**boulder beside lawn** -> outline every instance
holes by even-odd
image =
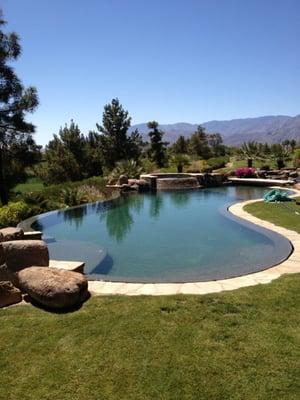
[[[55,309],[69,308],[80,304],[88,298],[88,280],[80,273],[60,269],[56,269],[33,266],[22,270],[17,273],[18,280],[21,290],[28,294],[32,299],[44,306]]]
[[[3,281],[7,281],[11,282],[14,286],[18,287],[18,283],[17,279],[16,274],[10,271],[5,263],[1,265],[0,266],[0,282]]]
[[[7,281],[0,281],[0,308],[4,307],[21,302],[22,300],[22,295],[20,290],[15,287],[14,287],[12,283]]]
[[[16,240],[12,241],[2,242],[0,246],[3,249],[0,249],[0,264],[4,262],[6,263],[8,269],[12,272],[16,272],[20,270],[34,265],[37,266],[49,266],[49,254],[47,246],[43,241],[35,240]]]
[[[11,227],[7,227],[7,228],[0,229],[0,235],[1,241],[5,242],[7,241],[22,240],[24,237],[24,233],[22,229],[20,228]]]

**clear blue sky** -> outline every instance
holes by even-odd
[[[276,114],[297,115],[300,110],[300,0],[97,0],[2,0],[1,5],[8,23],[7,30],[14,30],[20,35],[23,48],[23,55],[14,66],[25,84],[37,86],[40,99],[40,107],[30,118],[37,126],[36,141],[45,144],[58,129],[72,118],[78,123],[84,133],[95,128],[96,121],[101,121],[103,106],[117,96],[133,118],[133,124],[155,119],[161,123],[186,122],[198,123],[213,119],[228,119]]]

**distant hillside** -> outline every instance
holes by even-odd
[[[246,141],[253,140],[265,143],[279,143],[287,139],[295,139],[300,141],[300,114],[294,117],[286,116],[266,116],[255,118],[237,119],[225,121],[210,121],[202,123],[208,133],[221,133],[225,144],[232,145],[239,145]],[[197,124],[181,123],[163,124],[159,126],[166,134],[164,138],[172,144],[180,134],[188,138],[197,128]],[[138,129],[143,136],[147,139],[148,128],[146,123],[134,125],[131,129]]]

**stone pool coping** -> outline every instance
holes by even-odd
[[[277,265],[261,271],[233,278],[212,281],[185,283],[134,283],[101,281],[88,281],[90,293],[95,296],[104,295],[128,295],[132,296],[139,295],[151,295],[155,296],[160,295],[191,294],[198,295],[238,289],[244,287],[253,286],[259,284],[267,284],[285,274],[300,273],[300,235],[296,232],[276,225],[272,223],[253,216],[244,210],[245,205],[264,200],[256,199],[254,200],[249,200],[237,203],[229,207],[228,211],[239,218],[244,219],[254,224],[276,232],[286,237],[291,243],[293,247],[293,251],[287,259],[281,263]],[[295,193],[292,197],[300,196],[300,190],[291,188]]]

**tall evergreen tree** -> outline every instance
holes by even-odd
[[[154,121],[150,121],[147,125],[149,129],[151,129],[149,133],[150,141],[150,149],[149,151],[151,160],[156,163],[158,167],[162,167],[165,165],[166,161],[166,147],[167,143],[162,140],[164,133],[164,132],[159,129],[158,128],[158,122]]]
[[[101,176],[103,173],[103,161],[102,156],[101,139],[101,135],[94,131],[90,131],[86,139],[86,147],[85,152],[86,158],[85,169],[88,176]]]
[[[26,137],[32,139],[31,135],[34,131],[34,126],[25,120],[25,114],[28,112],[33,112],[36,108],[38,104],[37,90],[33,87],[24,88],[20,80],[17,76],[14,70],[9,64],[9,62],[17,60],[21,53],[21,48],[18,35],[15,33],[4,33],[3,28],[6,23],[3,19],[2,12],[0,12],[0,196],[2,204],[8,203],[8,181],[7,168],[3,167],[8,165],[8,160],[12,158],[9,154],[12,146],[16,146],[21,142],[26,143]],[[18,160],[14,159],[15,164]]]
[[[178,154],[184,154],[188,153],[188,140],[182,135],[181,134],[173,145],[172,147],[173,153]]]
[[[65,127],[61,128],[58,135],[55,134],[53,140],[50,141],[46,147],[45,158],[46,161],[45,168],[41,170],[41,177],[48,183],[58,183],[66,181],[73,181],[80,180],[88,176],[86,169],[86,163],[87,159],[86,154],[86,141],[79,128],[72,120],[69,126],[65,125]]]
[[[211,151],[214,157],[224,156],[225,154],[225,146],[223,145],[223,141],[222,136],[218,133],[213,133],[208,135],[207,134],[208,144],[211,149]]]
[[[205,129],[200,125],[199,125],[196,131],[192,135],[190,139],[190,153],[204,159],[208,159],[211,155],[211,153],[208,142],[208,138],[205,132]]]
[[[119,160],[138,159],[141,149],[141,138],[137,131],[134,131],[131,135],[127,134],[131,124],[131,119],[127,111],[122,106],[117,98],[114,98],[109,104],[105,105],[103,114],[102,125],[96,124],[97,128],[101,135],[101,145],[103,157],[106,167],[110,169],[113,169]]]

